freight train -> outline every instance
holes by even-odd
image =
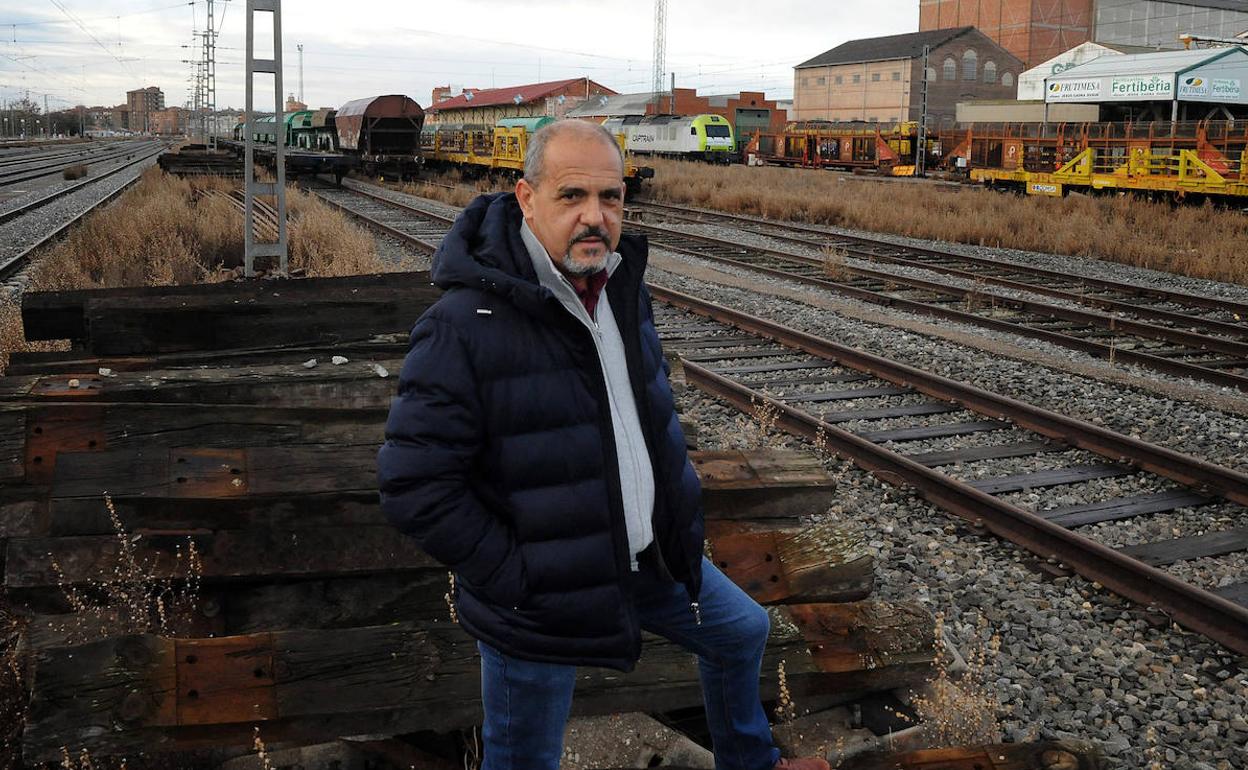
[[[617,117],[604,120],[602,125],[613,134],[625,136],[625,150],[640,155],[650,155],[728,163],[737,159],[736,146],[731,124],[722,116],[710,114],[691,116],[658,115]]]
[[[336,110],[302,110],[285,113],[282,127],[277,127],[274,115],[262,116],[253,120],[252,135],[259,161],[271,165],[274,154],[270,148],[280,140],[285,148],[287,174],[293,177],[308,173],[332,173],[339,179],[352,168],[359,168],[366,173],[403,178],[414,178],[421,167],[420,135],[424,122],[424,110],[412,99],[403,95],[383,95],[350,101]],[[238,153],[243,153],[244,125],[240,124],[234,128],[234,140],[229,146]]]

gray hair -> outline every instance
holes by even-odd
[[[538,186],[544,173],[546,147],[551,141],[565,134],[574,134],[586,139],[596,138],[611,146],[620,157],[621,177],[625,165],[623,153],[614,135],[603,126],[576,119],[564,119],[551,123],[540,129],[528,139],[523,176],[534,188]]]

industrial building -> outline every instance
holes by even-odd
[[[1023,72],[1018,79],[1017,100],[1043,102],[1045,90],[1044,82],[1046,78],[1056,75],[1101,57],[1152,52],[1156,49],[1126,45],[1098,43],[1088,41]]]
[[[148,133],[152,131],[151,120],[152,114],[165,108],[165,98],[161,88],[154,86],[127,91],[127,122],[125,126],[132,132]]]
[[[1244,87],[1248,80],[1248,49],[1239,45],[1221,48],[1172,51],[1103,57],[1045,79],[1045,104],[1100,104],[1100,119],[1110,121],[1190,121],[1210,119],[1240,119],[1248,117],[1248,92]]]
[[[1248,2],[1243,0],[1099,0],[1095,5],[1095,16],[1093,38],[1096,42],[1158,48],[1178,49],[1184,47],[1178,36],[1185,34],[1230,38],[1248,29]]]
[[[1013,99],[1018,76],[1023,70],[1022,62],[979,30],[967,26],[850,41],[795,66],[793,119],[892,123],[919,120],[922,115],[923,79],[927,79],[927,113],[930,125],[954,122],[957,102],[981,99]],[[924,49],[929,49],[926,73],[923,65]]]
[[[788,118],[788,111],[760,92],[742,92],[730,94],[699,96],[695,89],[676,88],[669,92],[661,92],[656,98],[653,92],[604,96],[588,100],[568,112],[567,117],[598,120],[613,117],[640,116],[650,114],[669,114],[687,116],[705,114],[719,115],[730,122],[739,147],[743,146],[755,132],[781,132]]]
[[[578,78],[550,82],[489,89],[466,89],[459,95],[433,102],[425,114],[428,123],[457,123],[495,125],[500,119],[518,117],[542,117],[563,118],[571,110],[592,97],[616,95],[616,92],[587,78]],[[435,98],[441,93],[443,89],[435,89]]]
[[[1168,49],[1183,48],[1179,36],[1186,33],[1219,37],[1232,37],[1248,29],[1248,3],[1243,0],[920,0],[920,30],[933,30],[958,25],[974,25],[1024,62],[1027,67],[1033,67],[1085,42]]]
[[[919,30],[924,31],[967,25],[977,28],[1023,62],[1025,67],[1031,67],[1091,39],[1094,15],[1093,0],[920,0]]]

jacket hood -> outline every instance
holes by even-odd
[[[444,290],[460,287],[476,288],[515,298],[516,293],[538,295],[527,298],[531,301],[539,298],[545,290],[539,285],[519,229],[522,214],[514,193],[493,193],[479,196],[468,205],[455,221],[435,253],[432,263],[432,281]]]

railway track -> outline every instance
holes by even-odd
[[[659,331],[669,356],[680,356],[687,382],[750,413],[767,404],[777,417],[776,427],[809,439],[892,484],[909,486],[941,509],[1062,565],[1140,604],[1160,609],[1181,625],[1204,634],[1242,654],[1248,653],[1248,582],[1213,592],[1184,582],[1159,568],[1184,561],[1248,550],[1248,529],[1233,529],[1114,549],[1076,532],[1077,528],[1178,510],[1234,505],[1233,517],[1242,522],[1248,502],[1248,475],[1206,462],[1096,426],[658,286],[651,286]],[[1128,497],[1096,499],[1042,511],[1031,510],[1010,499],[1019,493],[1068,487],[1100,479],[1135,477],[1140,488],[1157,490]],[[1025,462],[1029,470],[997,476],[978,476],[975,465],[1004,458]],[[943,440],[939,451],[906,452],[907,443]]]
[[[120,145],[107,145],[93,152],[75,153],[68,157],[60,156],[41,156],[6,165],[0,165],[0,188],[58,174],[73,166],[80,165],[91,165],[124,158],[128,156],[143,152],[153,144],[149,142],[127,143]]]
[[[1211,297],[1083,276],[982,257],[971,257],[947,250],[900,245],[876,238],[838,234],[818,227],[686,206],[676,206],[648,201],[638,202],[630,201],[627,208],[634,214],[657,216],[671,220],[709,224],[724,224],[753,233],[809,247],[841,249],[851,256],[871,261],[924,269],[945,275],[979,281],[991,285],[1044,295],[1106,311],[1135,314],[1140,317],[1178,325],[1223,322],[1225,330],[1237,329],[1240,336],[1248,338],[1248,304]]]
[[[75,184],[62,187],[33,200],[0,212],[0,236],[17,246],[17,250],[7,254],[0,250],[0,280],[6,279],[24,267],[34,252],[57,238],[97,208],[108,203],[138,181],[138,175],[80,211],[66,218],[43,223],[35,223],[30,221],[38,210],[141,164],[164,151],[166,143],[159,143],[142,153],[135,152],[133,159]]]
[[[669,355],[680,357],[686,381],[748,412],[765,403],[777,416],[776,426],[822,445],[890,484],[910,486],[939,508],[1078,573],[1139,604],[1161,610],[1183,626],[1207,635],[1240,654],[1248,654],[1248,581],[1213,591],[1184,582],[1161,568],[1191,560],[1248,550],[1248,528],[1229,529],[1116,549],[1076,532],[1076,528],[1176,511],[1234,508],[1231,520],[1243,521],[1248,498],[1248,475],[1090,424],[655,285],[659,331]],[[342,209],[426,250],[454,218],[396,201],[353,183],[337,197]],[[1082,502],[1039,511],[1010,499],[1033,490],[1071,489],[1102,479],[1132,479],[1143,493]],[[998,476],[978,476],[976,464],[1004,459],[1025,463],[1028,469]],[[907,442],[944,442],[938,450],[906,453]],[[385,209],[377,220],[363,211]],[[404,217],[420,224],[403,225]]]
[[[1111,361],[1137,365],[1170,374],[1248,391],[1248,324],[1236,319],[1248,319],[1248,307],[1226,303],[1212,314],[1227,316],[1228,320],[1198,314],[1189,304],[1189,315],[1151,305],[1137,306],[1099,298],[1109,312],[1076,302],[1078,295],[1059,296],[1065,302],[1047,302],[989,290],[978,277],[970,287],[847,264],[847,255],[871,260],[869,255],[843,247],[831,234],[824,241],[792,237],[787,240],[826,250],[823,258],[743,243],[730,239],[694,234],[664,226],[633,221],[633,226],[646,233],[654,244],[671,251],[814,286],[863,301],[1037,339]],[[945,271],[947,275],[965,279],[972,276]],[[894,251],[906,252],[908,247],[891,246]],[[1049,288],[1045,293],[1057,296],[1058,290]],[[774,236],[748,227],[747,231]],[[1022,285],[1009,288],[1027,291]]]

